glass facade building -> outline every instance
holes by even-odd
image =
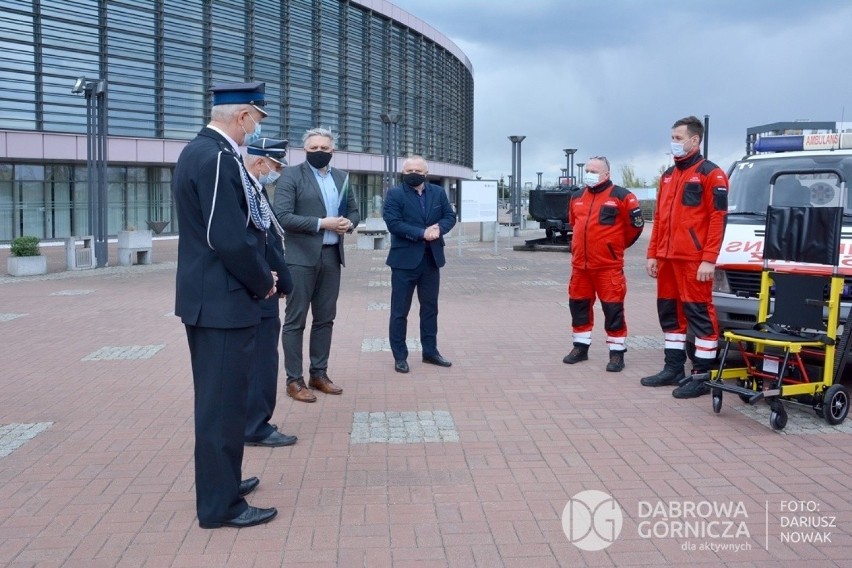
[[[209,86],[219,82],[265,81],[269,115],[263,124],[263,135],[291,140],[290,163],[302,162],[301,135],[310,127],[325,126],[339,134],[333,166],[349,171],[365,217],[377,214],[382,195],[383,133],[382,113],[399,113],[397,155],[422,154],[429,162],[433,180],[451,191],[457,180],[472,177],[473,125],[473,68],[464,53],[440,32],[384,0],[4,0],[0,13],[0,242],[25,234],[47,239],[88,234],[86,150],[86,100],[70,92],[78,77],[106,80],[108,127],[108,232],[113,235],[128,226],[145,227],[147,221],[170,221],[165,232],[178,232],[170,188],[171,171],[183,145],[206,123],[210,112]]]

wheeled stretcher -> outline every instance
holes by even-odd
[[[726,331],[718,369],[690,378],[703,381],[711,389],[713,412],[720,413],[725,392],[738,395],[740,399],[750,404],[766,401],[770,407],[770,426],[776,430],[782,430],[788,422],[784,402],[808,404],[830,424],[842,424],[849,411],[849,389],[840,382],[852,341],[852,322],[847,323],[848,309],[844,310],[841,303],[845,280],[839,265],[841,233],[847,195],[845,179],[840,171],[828,169],[820,170],[776,172],[771,178],[769,205],[767,209],[757,323],[753,329]],[[783,176],[815,176],[836,181],[840,196],[836,202],[824,207],[798,206],[774,206],[772,201],[776,181]],[[741,362],[734,359],[733,354],[740,354]]]

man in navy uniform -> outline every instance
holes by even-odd
[[[249,372],[249,384],[245,443],[250,446],[276,447],[293,445],[297,440],[296,436],[281,434],[275,425],[270,423],[276,405],[279,365],[278,343],[281,327],[279,312],[279,298],[292,292],[292,281],[285,262],[282,242],[283,230],[272,215],[266,238],[271,245],[266,247],[266,260],[277,274],[277,295],[261,301],[261,320],[257,333],[255,352]],[[262,138],[246,146],[245,166],[256,188],[268,203],[267,184],[274,184],[285,164],[287,141],[268,138]]]
[[[303,134],[303,147],[306,153],[306,162],[286,169],[277,183],[274,204],[275,214],[285,231],[286,260],[293,280],[293,291],[287,298],[282,336],[287,382],[287,394],[296,401],[315,402],[316,397],[309,388],[331,395],[341,395],[342,389],[333,383],[327,372],[341,276],[341,267],[345,265],[343,243],[344,235],[353,231],[361,219],[355,196],[350,187],[348,173],[330,166],[334,150],[334,135],[329,129],[315,128]],[[309,383],[305,384],[303,373],[303,337],[309,307],[312,315],[309,345]]]
[[[422,362],[450,368],[451,362],[442,357],[437,348],[437,326],[440,268],[445,265],[444,237],[456,224],[456,216],[443,189],[426,181],[428,166],[421,156],[411,156],[404,161],[402,168],[402,184],[389,190],[384,202],[383,216],[392,240],[386,264],[391,267],[391,309],[389,327],[389,338],[397,373],[409,373],[407,360],[408,352],[406,343],[407,319],[415,289],[420,303],[420,339],[423,351]]]
[[[260,483],[256,476],[242,481],[241,474],[247,406],[248,372],[255,349],[256,332],[261,320],[260,300],[277,295],[276,275],[266,259],[268,243],[266,237],[271,222],[268,204],[258,197],[243,164],[237,147],[259,138],[261,121],[266,117],[263,82],[214,85],[211,121],[182,151],[175,168],[172,186],[180,226],[175,313],[184,322],[190,351],[194,387],[195,469],[197,515],[201,528],[248,527],[268,522],[278,513],[275,508],[249,507],[244,497]]]

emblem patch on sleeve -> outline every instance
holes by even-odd
[[[644,226],[644,220],[641,209],[638,208],[633,210],[630,213],[632,225],[638,228]]]

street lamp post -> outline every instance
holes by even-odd
[[[562,149],[566,156],[566,165],[568,173],[566,176],[570,175],[573,170],[573,155],[576,153],[577,149],[572,148]],[[570,179],[569,182],[570,184]]]
[[[94,249],[97,267],[105,267],[108,263],[108,208],[106,174],[107,150],[107,105],[106,101],[107,81],[102,79],[91,79],[81,76],[76,81],[72,89],[72,94],[84,95],[86,99],[87,115],[86,125],[87,151],[88,214],[89,230],[94,238]]]
[[[512,167],[513,171],[512,180],[513,180],[512,191],[513,208],[512,217],[512,223],[520,228],[521,218],[521,143],[526,137],[522,135],[514,135],[508,137],[512,143]]]
[[[542,183],[542,178],[543,172],[536,172],[538,178],[537,189],[541,189]]]
[[[577,166],[578,172],[578,185],[582,185],[584,180],[584,172],[583,168],[585,164],[586,163],[577,163],[576,168]]]
[[[388,189],[396,184],[398,147],[398,123],[401,117],[401,113],[391,113],[390,112],[380,114],[380,118],[383,124],[382,143],[382,148],[384,161],[383,166],[383,193],[386,193]]]

